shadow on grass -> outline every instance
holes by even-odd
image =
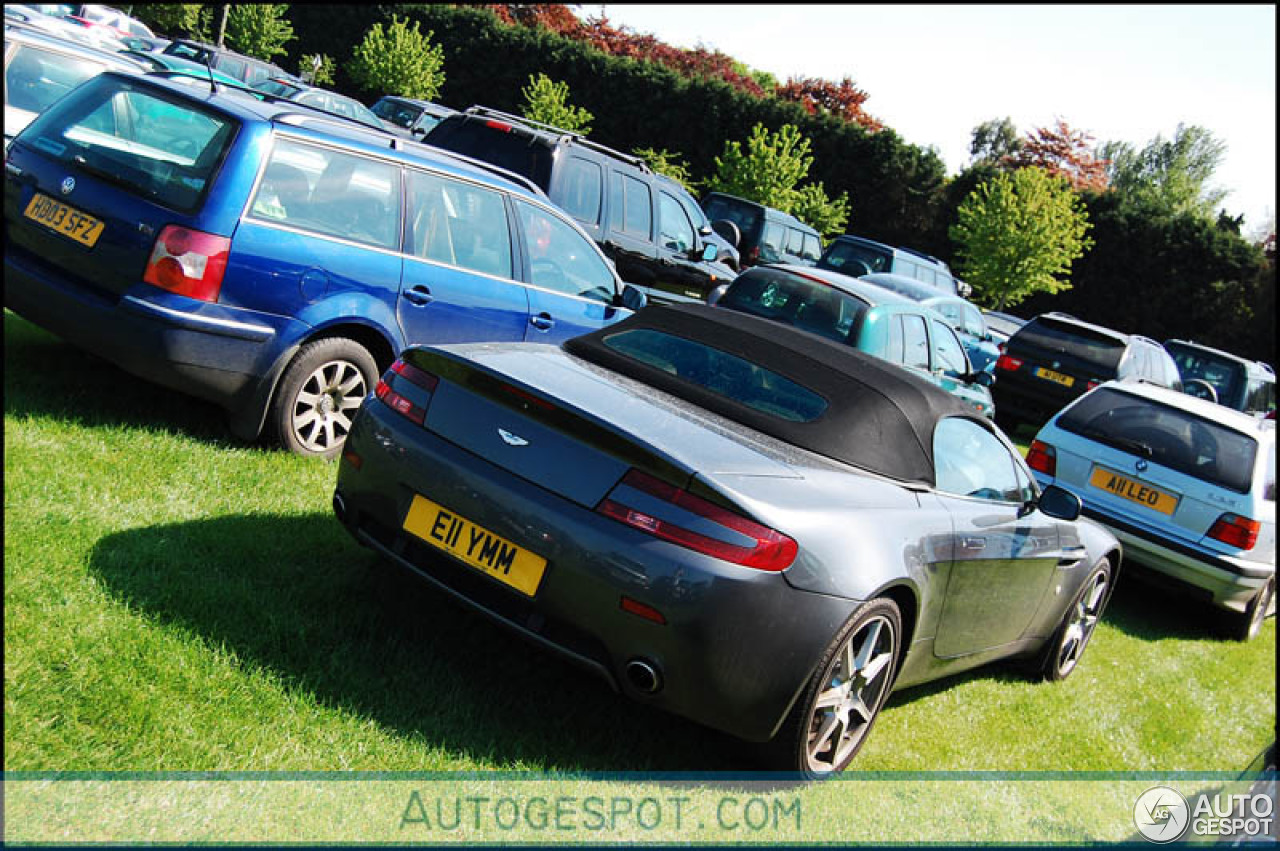
[[[468,611],[356,545],[332,517],[233,516],[132,530],[104,537],[92,551],[90,568],[114,595],[160,621],[192,629],[212,646],[225,646],[247,665],[258,665],[321,703],[378,721],[383,727],[481,764],[569,771],[730,772],[750,766],[730,753],[729,738],[614,694],[601,680],[529,644],[486,619]]]
[[[1157,641],[1166,639],[1235,641],[1228,635],[1230,615],[1186,593],[1167,588],[1141,574],[1130,565],[1124,565],[1114,592],[1103,617],[1103,621],[1129,636],[1148,641]]]
[[[224,410],[214,404],[149,382],[125,372],[105,360],[77,348],[6,310],[4,314],[4,391],[6,415],[20,417],[49,417],[84,426],[122,426],[152,429],[175,430],[193,438],[218,445],[244,446],[230,432]]]

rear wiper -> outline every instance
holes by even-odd
[[[1154,453],[1152,448],[1144,442],[1134,439],[1121,437],[1109,434],[1097,429],[1085,429],[1080,432],[1084,436],[1118,448],[1134,452],[1144,457],[1149,458],[1153,457]]]

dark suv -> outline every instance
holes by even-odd
[[[998,379],[992,389],[998,420],[1008,432],[1024,422],[1040,426],[1069,403],[1101,383],[1113,379],[1140,380],[1180,390],[1181,382],[1176,364],[1160,344],[1148,338],[1123,333],[1057,312],[1038,316],[1021,327],[1008,341],[996,364],[995,373]]]
[[[475,105],[464,112],[445,118],[423,138],[429,144],[498,166],[527,178],[545,190],[551,201],[573,216],[613,261],[622,280],[648,291],[657,290],[657,300],[701,300],[715,287],[735,277],[733,270],[715,260],[721,252],[708,226],[700,228],[691,219],[687,206],[697,206],[678,184],[653,172],[643,160],[614,150],[564,129]]]
[[[821,237],[815,229],[791,215],[759,203],[725,193],[710,192],[701,200],[702,208],[715,227],[722,227],[724,222],[732,223],[737,239],[729,239],[739,250],[742,268],[758,264],[783,263],[798,265],[814,265],[822,252]]]
[[[1266,414],[1275,410],[1275,373],[1269,365],[1256,361],[1250,361],[1232,354],[1192,342],[1177,340],[1166,340],[1163,346],[1173,357],[1183,380],[1185,392],[1246,413]]]

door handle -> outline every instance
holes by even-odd
[[[428,287],[421,285],[417,285],[404,292],[404,298],[415,305],[426,305],[434,299]]]
[[[962,537],[959,541],[958,545],[960,549],[974,551],[979,551],[985,548],[987,544],[987,539],[983,537]]]
[[[555,322],[548,313],[544,312],[530,317],[529,323],[537,329],[543,331],[547,331],[554,327]]]

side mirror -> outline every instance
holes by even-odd
[[[1082,501],[1077,495],[1056,485],[1049,485],[1043,490],[1038,501],[1037,506],[1042,513],[1053,518],[1066,521],[1074,521],[1080,517],[1082,509]]]
[[[995,382],[995,376],[991,373],[985,370],[981,370],[974,373],[970,373],[966,383],[975,383],[988,388],[992,386]]]
[[[736,248],[741,248],[740,244],[740,231],[737,225],[732,221],[725,219],[720,219],[711,223],[711,226],[714,231]]]
[[[647,304],[647,295],[632,284],[625,284],[618,298],[622,306],[634,312],[642,310]]]

